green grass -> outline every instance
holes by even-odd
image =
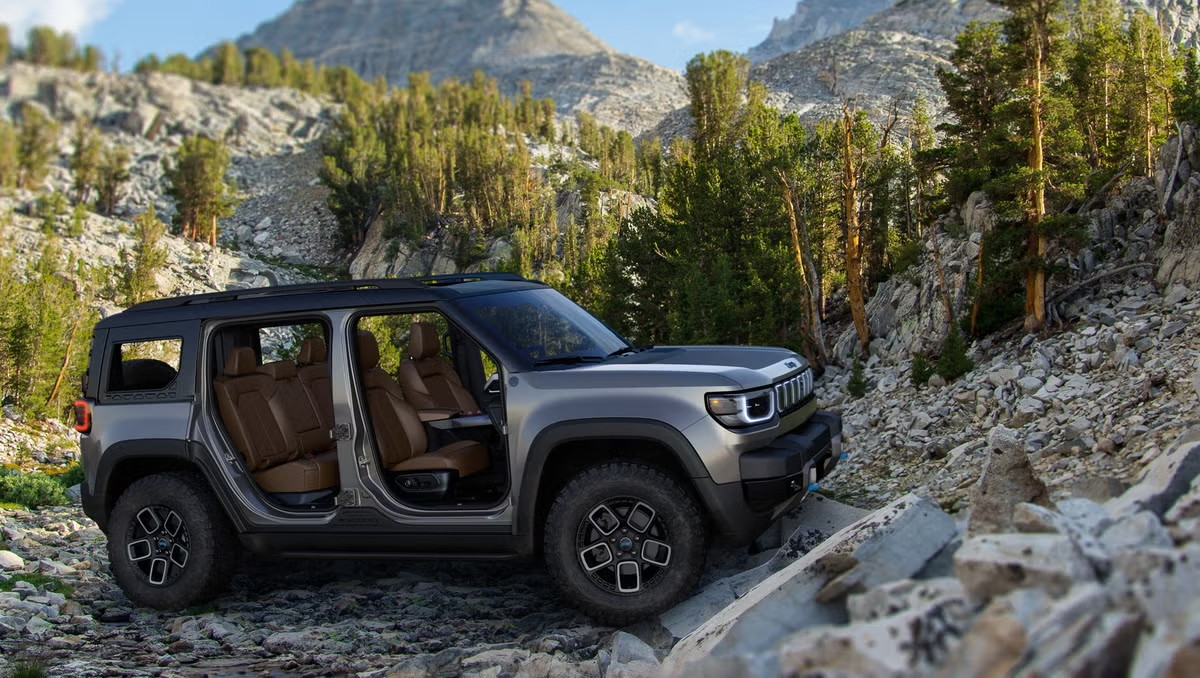
[[[5,678],[44,678],[47,674],[47,664],[44,660],[38,659],[30,659],[26,658],[14,661],[5,674]]]
[[[74,589],[58,580],[40,573],[19,573],[14,575],[7,581],[0,581],[0,592],[8,592],[13,591],[17,582],[24,581],[40,589],[60,594],[69,598],[74,594]]]

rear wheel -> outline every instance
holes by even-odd
[[[689,494],[677,481],[656,468],[630,463],[609,463],[584,470],[563,487],[551,508],[545,525],[545,557],[551,574],[566,597],[581,610],[599,620],[620,626],[663,611],[687,597],[697,582],[704,562],[705,536],[703,515]]]
[[[159,609],[181,609],[213,598],[224,588],[237,563],[238,544],[223,510],[201,478],[197,474],[173,472],[148,476],[133,483],[119,498],[110,518],[108,546],[110,567],[119,585],[134,603]]]

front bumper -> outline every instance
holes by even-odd
[[[765,447],[745,452],[739,458],[741,482],[718,484],[709,481],[697,487],[710,510],[718,542],[734,544],[747,544],[754,540],[778,516],[789,510],[835,468],[842,455],[842,424],[840,415],[818,410],[802,424]]]

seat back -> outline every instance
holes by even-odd
[[[371,332],[361,329],[357,334],[357,354],[358,364],[362,377],[368,412],[383,465],[390,467],[427,452],[428,440],[424,427],[415,410],[405,399],[403,390],[387,372],[378,367],[379,353],[377,340]]]
[[[315,455],[333,448],[334,442],[330,434],[330,429],[324,427],[310,396],[298,378],[296,365],[291,361],[279,361],[260,366],[257,371],[270,377],[274,382],[275,387],[274,394],[268,401],[271,411],[282,431],[288,448],[293,454],[292,458]]]
[[[312,337],[303,342],[297,358],[297,375],[311,400],[321,421],[322,427],[328,431],[333,429],[334,423],[330,369],[327,359],[327,348],[324,340],[320,337]]]
[[[465,411],[475,411],[479,409],[474,397],[463,385],[456,371],[440,355],[441,345],[435,326],[428,322],[416,322],[411,325],[407,358],[400,363],[399,376],[406,399],[417,409],[447,409]]]
[[[222,421],[234,443],[243,456],[251,473],[288,462],[295,455],[271,405],[276,389],[275,378],[259,371],[254,350],[248,347],[234,348],[225,363],[223,375],[214,379],[213,384]]]

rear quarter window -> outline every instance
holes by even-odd
[[[112,352],[112,361],[105,390],[109,392],[129,392],[162,391],[171,389],[177,381],[180,369],[182,341],[179,337],[116,344]]]

